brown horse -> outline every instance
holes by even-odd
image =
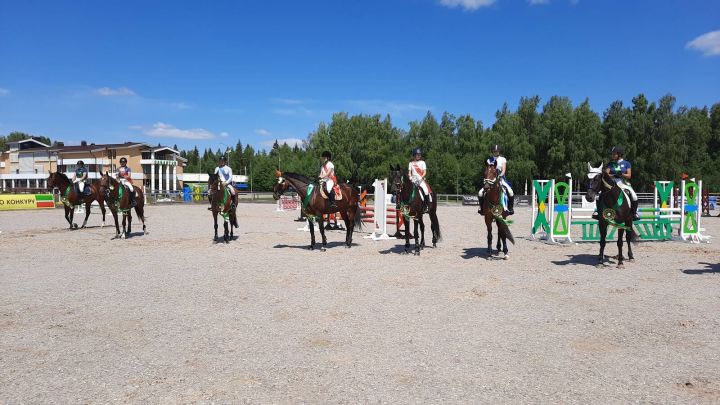
[[[598,225],[600,236],[600,250],[598,258],[599,265],[604,265],[605,259],[604,253],[608,226],[613,226],[618,229],[617,244],[618,249],[617,264],[618,269],[624,267],[623,246],[623,240],[627,231],[628,260],[633,262],[632,242],[636,242],[638,237],[633,228],[633,217],[631,207],[630,197],[624,193],[607,172],[603,170],[602,163],[598,168],[594,168],[588,162],[588,189],[585,197],[587,202],[594,202],[599,193]]]
[[[323,215],[339,212],[345,224],[346,232],[345,244],[347,249],[352,246],[353,231],[362,229],[363,225],[361,212],[359,206],[359,191],[349,184],[338,184],[342,194],[342,199],[336,201],[337,209],[331,209],[328,202],[321,193],[321,185],[300,174],[289,172],[276,171],[277,182],[273,189],[274,200],[279,200],[283,193],[287,191],[289,187],[293,187],[298,193],[302,202],[302,209],[308,219],[311,237],[310,249],[314,250],[315,241],[314,224],[317,220],[322,240],[321,251],[325,252],[327,243],[324,226]]]
[[[483,187],[485,191],[482,208],[487,231],[487,250],[488,256],[492,256],[493,252],[492,247],[492,222],[494,221],[497,225],[498,234],[497,247],[498,255],[502,244],[503,259],[509,259],[508,253],[507,240],[510,240],[514,245],[514,238],[506,221],[507,213],[502,202],[502,197],[503,191],[500,179],[498,176],[496,164],[486,164],[484,172],[484,180]]]
[[[411,180],[403,171],[399,165],[395,167],[391,166],[390,183],[397,202],[398,208],[403,216],[405,225],[405,253],[410,253],[410,241],[409,222],[412,217],[414,224],[414,232],[415,246],[414,255],[420,255],[420,250],[425,248],[425,227],[423,219],[424,212],[423,203],[416,185]],[[437,242],[443,239],[442,238],[439,221],[437,215],[437,200],[435,192],[431,190],[432,202],[428,203],[428,208],[427,212],[430,218],[431,222],[432,239],[433,247],[437,247]]]
[[[61,200],[64,206],[65,212],[65,218],[68,222],[71,229],[77,229],[78,225],[73,223],[74,211],[75,206],[85,204],[85,218],[81,228],[85,228],[90,214],[91,205],[93,201],[98,201],[100,209],[102,213],[102,222],[101,226],[105,226],[105,216],[106,214],[103,194],[97,184],[87,184],[86,188],[92,191],[89,194],[81,195],[72,182],[65,174],[58,172],[49,172],[49,176],[47,182],[49,189],[58,188],[60,192]]]
[[[238,227],[236,214],[237,200],[237,196],[232,196],[229,190],[219,180],[218,174],[210,173],[208,183],[208,197],[211,202],[212,211],[214,222],[214,241],[218,241],[218,227],[217,218],[219,214],[224,218],[224,231],[223,242],[228,243],[234,236],[233,229]],[[227,225],[230,221],[230,227]]]
[[[105,194],[105,198],[113,215],[116,227],[116,235],[113,239],[121,238],[124,239],[131,234],[132,215],[131,212],[130,191],[128,187],[123,186],[106,172],[101,178],[100,185]],[[135,209],[137,215],[143,225],[143,234],[147,234],[144,213],[144,196],[141,187],[134,187],[136,204]],[[122,226],[123,224],[123,230],[121,234],[118,219],[118,212],[122,213],[123,217]]]

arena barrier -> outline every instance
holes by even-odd
[[[277,207],[276,211],[281,212],[299,210],[301,209],[301,204],[300,197],[297,195],[293,196],[281,196],[279,200],[277,200]]]
[[[366,223],[373,223],[373,228],[372,233],[364,238],[366,239],[381,240],[389,240],[394,238],[388,235],[388,225],[396,225],[396,232],[399,232],[404,223],[403,218],[399,211],[395,207],[391,200],[391,196],[387,192],[387,179],[381,180],[376,179],[373,184],[375,191],[373,205],[367,205],[367,193],[362,193],[361,198],[360,208],[362,215],[362,221]]]
[[[597,221],[592,219],[592,214],[595,210],[595,202],[589,203],[584,199],[584,194],[580,194],[582,203],[580,208],[573,207],[572,177],[566,182],[555,182],[555,180],[532,180],[532,207],[531,238],[541,239],[556,243],[563,241],[573,242],[573,237],[582,242],[593,242],[601,240]],[[653,207],[639,207],[640,220],[634,222],[634,230],[644,241],[673,240],[673,230],[677,228],[679,238],[696,243],[706,241],[710,238],[702,234],[704,229],[700,227],[701,211],[702,181],[688,181],[681,181],[679,203],[673,194],[674,181],[656,181]],[[610,225],[606,240],[616,240],[616,228]]]

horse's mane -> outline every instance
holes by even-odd
[[[304,175],[292,172],[283,172],[282,175],[284,177],[289,178],[300,181],[306,184],[314,183],[313,182],[313,180]]]
[[[54,173],[58,175],[63,179],[68,182],[71,183],[71,180],[63,173],[59,171]]]

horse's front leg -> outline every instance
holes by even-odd
[[[405,248],[404,252],[407,254],[411,253],[410,252],[410,220],[409,216],[404,220],[405,230]]]
[[[72,221],[72,209],[71,209],[66,205],[64,205],[65,214],[65,218],[69,225],[70,230],[74,229],[73,228]]]
[[[308,219],[308,224],[310,232],[311,240],[310,246],[310,250],[314,250],[315,240],[314,228],[315,222],[309,218]]]
[[[91,205],[92,201],[85,203],[85,217],[82,225],[81,228],[85,228],[89,217],[91,212]]]
[[[132,223],[132,212],[133,211],[129,210],[126,215],[126,216],[128,220],[127,232],[127,236],[131,236],[132,230],[131,231]]]
[[[422,216],[420,216],[419,221],[420,230],[421,236],[420,244],[420,248],[423,249],[425,248],[425,228],[424,221]]]
[[[419,222],[418,218],[413,220],[414,226],[414,238],[415,242],[414,255],[420,255],[419,233]]]
[[[624,267],[623,246],[624,242],[625,230],[621,228],[618,231],[617,243],[618,251],[618,261],[617,266],[618,268],[622,268]]]
[[[634,262],[634,258],[632,250],[632,240],[633,232],[627,232],[626,235],[627,244],[628,252],[628,259],[630,262]],[[630,226],[632,226],[632,223],[630,223]]]
[[[604,252],[606,243],[607,231],[608,225],[601,219],[598,224],[599,229],[600,233],[600,249],[598,258],[600,266],[605,262]]]
[[[102,219],[101,228],[103,228],[106,224],[106,210],[104,201],[98,201],[102,215]]]
[[[320,251],[321,249],[321,253],[326,251],[326,246],[327,242],[325,232],[325,221],[321,220],[318,225],[319,227],[321,238],[322,245]]]
[[[116,239],[119,238],[121,234],[119,226],[119,222],[117,210],[111,210],[113,217],[116,229],[116,234],[114,238],[112,239]]]
[[[226,244],[229,243],[229,235],[228,220],[224,218],[224,235],[223,239]]]
[[[487,231],[487,252],[488,256],[491,256],[493,252],[492,247],[492,221],[493,220],[489,219],[486,215],[485,220]]]
[[[127,219],[127,215],[124,213],[122,213],[122,225],[123,231],[122,229],[121,237],[122,239],[126,239],[127,235],[126,223]]]
[[[217,211],[213,210],[214,231],[214,238],[213,240],[217,242],[218,238],[218,227],[217,218],[218,214]]]

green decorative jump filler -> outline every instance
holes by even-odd
[[[557,182],[554,186],[554,207],[553,205],[554,222],[552,236],[555,237],[560,237],[569,238],[570,232],[571,202],[570,200],[572,179],[569,179],[570,184],[563,182]]]
[[[533,180],[532,211],[532,232],[533,238],[541,229],[547,237],[550,233],[550,226],[547,215],[550,211],[553,191],[554,180]]]
[[[600,239],[598,221],[591,217],[596,208],[595,203],[586,202],[582,193],[579,199],[575,199],[576,205],[579,201],[582,207],[573,207],[572,177],[567,183],[550,180],[533,180],[533,211],[531,236],[555,242],[562,238],[572,243],[572,233],[580,231],[579,241],[594,242]],[[673,229],[684,240],[695,242],[707,241],[708,237],[701,234],[703,230],[700,226],[699,204],[702,193],[702,181],[682,181],[679,190],[679,201],[675,201],[673,193],[675,183],[671,181],[654,181],[654,194],[653,207],[639,207],[640,220],[633,223],[634,231],[645,241],[661,241],[673,239]],[[616,240],[616,227],[609,226],[606,241]]]

